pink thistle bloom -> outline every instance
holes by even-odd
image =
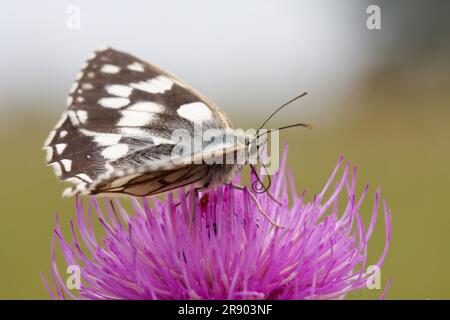
[[[180,200],[175,201],[170,193],[164,203],[154,199],[152,207],[146,200],[131,199],[134,215],[129,215],[117,199],[106,201],[106,214],[103,214],[96,199],[90,199],[86,211],[82,199],[76,199],[76,220],[71,226],[73,239],[69,242],[62,234],[58,219],[52,243],[52,287],[44,280],[45,285],[54,299],[301,299],[342,299],[350,292],[366,287],[371,275],[367,271],[368,242],[374,230],[380,205],[380,191],[376,191],[371,220],[367,228],[363,225],[360,213],[360,206],[368,190],[367,186],[358,198],[355,191],[356,173],[347,163],[340,178],[336,179],[344,158],[341,158],[321,193],[308,203],[295,191],[293,175],[286,168],[285,162],[287,153],[285,149],[278,174],[274,175],[271,190],[283,203],[282,207],[265,194],[258,194],[258,200],[270,217],[287,228],[275,228],[259,213],[248,192],[234,189],[230,186],[221,186],[203,193],[200,198],[191,199],[193,192],[188,196],[180,190]],[[68,275],[59,271],[55,257],[55,242],[59,243],[66,266],[79,265],[81,272],[81,286],[79,290],[68,290],[65,279]],[[375,265],[381,268],[389,247],[391,235],[391,214],[383,202],[386,240],[384,249]],[[92,221],[94,217],[98,218],[105,233],[100,242],[95,234]],[[345,197],[345,207],[338,206],[338,197]],[[197,207],[192,215],[191,204]]]

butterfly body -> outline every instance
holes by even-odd
[[[108,174],[102,176],[81,194],[98,194],[103,195],[115,193],[137,196],[145,196],[163,193],[181,187],[189,186],[199,190],[204,190],[225,183],[230,183],[238,172],[242,171],[244,164],[227,163],[227,158],[235,159],[240,145],[232,147],[219,149],[215,145],[209,146],[215,153],[215,157],[209,156],[208,146],[203,148],[204,152],[192,153],[185,157],[173,154],[173,144],[163,144],[140,149],[129,157],[137,157],[135,162],[129,158],[113,162]],[[154,160],[157,156],[161,160]],[[240,147],[244,150],[244,144]],[[193,146],[185,146],[188,148]]]
[[[62,193],[67,196],[78,194],[123,194],[135,196],[145,196],[163,193],[180,187],[192,186],[203,189],[231,181],[245,164],[226,161],[241,154],[247,159],[256,152],[251,148],[252,136],[234,130],[230,120],[222,110],[202,95],[173,75],[131,55],[109,48],[97,51],[87,62],[70,92],[67,103],[67,108],[45,142],[44,148],[47,152],[47,162],[61,180],[75,184]],[[201,139],[206,131],[211,136],[206,141]],[[181,142],[176,139],[179,132],[183,133],[178,137],[190,139]]]

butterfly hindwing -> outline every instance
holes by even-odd
[[[108,164],[114,168],[101,176],[85,190],[81,190],[83,194],[102,194],[115,193],[139,196],[153,195],[189,185],[202,189],[209,185],[214,185],[218,182],[230,182],[226,179],[235,174],[228,175],[240,166],[222,166],[218,163],[224,163],[229,156],[236,157],[238,152],[245,151],[245,145],[226,147],[220,144],[208,148],[214,152],[214,156],[200,152],[190,152],[183,154],[173,151],[175,145],[167,144],[160,144],[142,148]]]
[[[91,193],[96,194],[123,194],[135,196],[149,196],[173,190],[189,185],[194,186],[208,176],[209,172],[209,168],[191,164],[173,169],[164,169],[155,171],[139,172],[127,171],[120,177],[120,173],[113,179],[109,179],[99,182]]]
[[[61,179],[76,184],[67,194],[86,191],[96,193],[93,187],[101,177],[113,177],[115,171],[123,172],[123,168],[138,171],[141,166],[154,162],[160,163],[167,157],[167,153],[152,151],[149,147],[162,145],[167,152],[176,142],[171,139],[173,130],[180,128],[192,133],[195,124],[200,123],[212,128],[226,129],[232,127],[231,123],[223,112],[199,93],[172,75],[150,64],[131,55],[111,49],[104,49],[95,53],[80,72],[68,98],[67,108],[47,139],[44,147],[47,152],[47,163],[52,166],[57,176]],[[141,171],[142,175],[149,173]]]

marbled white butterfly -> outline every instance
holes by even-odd
[[[173,140],[173,131],[182,129],[194,137],[196,126],[201,125],[202,130],[216,130],[219,136],[229,135],[235,143],[227,145],[222,142],[208,145],[209,156],[213,150],[216,159],[243,152],[247,160],[257,153],[256,135],[251,136],[234,131],[230,120],[222,110],[198,92],[175,76],[129,54],[108,48],[95,52],[79,74],[67,100],[67,108],[46,140],[44,147],[47,153],[46,161],[53,169],[58,178],[75,185],[63,191],[65,196],[80,194],[88,195],[123,194],[134,196],[149,196],[188,186],[204,189],[222,183],[229,183],[245,163],[205,163],[208,159],[203,150],[190,149],[189,161],[185,161],[186,154],[174,156],[174,148],[181,143]]]

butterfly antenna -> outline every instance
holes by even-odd
[[[267,130],[261,133],[256,134],[256,138],[266,135],[271,132],[276,131],[297,127],[304,127],[310,129],[312,129],[312,124],[308,123],[295,123],[297,124],[286,125],[288,126],[283,126],[279,128]]]
[[[268,191],[270,187],[272,182],[270,176],[271,175],[267,175],[268,179],[268,185],[266,186],[258,174],[256,170],[253,165],[250,165],[251,169],[257,180],[252,183],[252,191],[254,191],[256,193],[264,193]],[[267,169],[264,163],[264,162],[261,161],[261,163],[263,167],[267,174]]]
[[[259,127],[257,131],[257,132],[266,125],[269,121],[274,116],[281,110],[288,105],[306,95],[307,95],[307,92],[304,92],[290,100],[279,107],[273,112],[269,116]]]

